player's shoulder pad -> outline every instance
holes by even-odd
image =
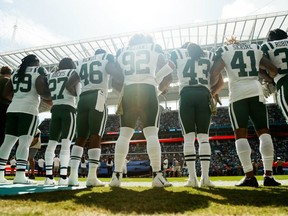
[[[109,53],[107,55],[106,53],[105,59],[109,60],[107,61],[110,62],[114,62],[115,60],[115,59],[114,55],[113,55]]]
[[[43,67],[39,67],[38,66],[37,71],[38,74],[47,76],[48,75],[48,71]]]
[[[221,47],[220,47],[216,50],[215,55],[218,56],[222,56],[222,54],[226,51],[228,51],[228,47],[227,46],[223,46]]]
[[[154,46],[154,51],[158,53],[164,54],[162,47],[158,44],[154,44],[153,48]]]

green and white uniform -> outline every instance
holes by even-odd
[[[285,116],[287,123],[288,121],[288,39],[283,39],[285,40],[280,40],[267,42],[263,44],[261,48],[263,52],[271,61],[278,69],[278,73],[274,80],[277,86],[277,102],[281,109],[284,116]]]
[[[179,82],[179,90],[180,94],[179,107],[179,117],[182,129],[182,133],[185,134],[192,132],[204,133],[208,133],[211,117],[210,101],[211,95],[209,90],[210,84],[210,69],[213,64],[213,53],[208,51],[204,51],[204,56],[197,61],[193,62],[190,57],[187,49],[175,49],[171,54],[171,60],[175,63],[177,70],[177,74]]]
[[[150,126],[154,126],[158,127],[159,123],[159,103],[157,95],[157,91],[158,85],[156,81],[157,62],[159,55],[163,55],[162,48],[156,44],[143,44],[127,47],[118,52],[117,60],[124,73],[124,89],[122,101],[123,110],[123,114],[121,117],[121,127],[127,127],[134,128],[138,117],[142,120],[143,128]]]
[[[49,75],[48,79],[49,81],[49,87],[51,95],[53,102],[53,106],[51,110],[52,116],[51,114],[51,119],[49,133],[49,139],[52,140],[59,141],[62,139],[67,139],[71,141],[74,138],[76,126],[76,97],[70,94],[65,87],[68,80],[71,76],[74,70],[68,69],[64,70],[57,71]]]
[[[27,160],[29,151],[28,150],[30,145],[32,141],[38,125],[38,107],[40,103],[40,96],[37,92],[36,87],[36,79],[42,75],[46,76],[47,72],[44,68],[40,67],[27,67],[24,76],[24,80],[18,83],[18,78],[17,71],[11,75],[11,80],[13,85],[13,89],[14,95],[11,103],[8,108],[7,113],[6,129],[5,134],[5,138],[0,150],[0,181],[3,182],[4,178],[4,171],[6,163],[12,148],[15,144],[18,139],[19,143],[16,153],[17,167],[17,171],[16,175],[14,179],[14,183],[18,181],[21,182],[27,182],[25,175],[25,169],[27,164]]]
[[[106,72],[105,68],[108,62],[114,62],[114,56],[110,54],[105,53],[89,57],[84,59],[80,61],[76,71],[80,78],[82,87],[80,97],[77,108],[77,129],[78,137],[86,137],[90,134],[97,134],[101,137],[104,133],[108,114],[106,106],[106,100],[108,92],[108,82],[110,75]]]
[[[42,67],[27,67],[25,73],[25,77],[23,82],[18,82],[17,71],[11,75],[11,79],[13,86],[13,91],[14,93],[12,101],[8,108],[7,115],[6,134],[17,136],[26,135],[34,136],[36,129],[38,125],[38,109],[40,102],[40,97],[37,92],[35,84],[37,79],[39,75],[48,75],[47,71]]]
[[[228,85],[229,89],[229,114],[233,130],[240,128],[247,128],[248,121],[250,117],[257,131],[258,129],[268,128],[268,120],[263,91],[260,83],[258,79],[260,61],[263,54],[259,45],[255,44],[248,44],[244,43],[242,44],[235,44],[224,46],[218,49],[216,53],[216,58],[221,57],[225,63],[225,68],[229,81]]]

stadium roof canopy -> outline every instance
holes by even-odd
[[[236,36],[239,41],[246,41],[260,44],[266,40],[268,32],[272,29],[278,28],[287,29],[288,25],[288,11],[281,12],[228,19],[178,26],[164,28],[149,32],[154,38],[156,43],[160,44],[166,52],[175,48],[179,48],[182,44],[188,41],[194,42],[202,46],[203,49],[211,50],[215,49],[223,44],[226,40],[226,38],[232,35]],[[7,52],[0,52],[0,66],[7,65],[11,66],[13,68],[17,68],[20,64],[22,58],[29,54],[36,54],[40,60],[41,64],[49,70],[53,71],[61,59],[65,57],[70,57],[75,60],[93,55],[96,49],[101,48],[115,54],[119,48],[126,46],[130,37],[137,32],[124,33],[126,34],[106,36],[48,45]]]
[[[283,12],[273,13],[229,19],[179,26],[159,29],[149,33],[153,36],[156,42],[161,45],[164,50],[169,50],[180,47],[184,43],[188,41],[194,42],[200,45],[204,48],[210,50],[222,45],[228,36],[235,35],[237,40],[261,43],[265,40],[269,30],[276,28],[282,28],[286,29],[288,26],[288,11]],[[53,67],[58,64],[61,59],[68,56],[76,60],[93,55],[96,49],[101,48],[111,52],[114,55],[119,48],[127,45],[129,39],[135,32],[120,35],[104,36],[100,38],[94,38],[75,41],[48,45],[13,51],[5,52],[0,52],[0,66],[9,65],[14,68],[18,67],[22,58],[29,54],[34,54],[38,56],[43,66],[48,67]]]

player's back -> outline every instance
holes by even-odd
[[[109,74],[107,73],[105,68],[108,62],[114,62],[114,56],[110,54],[104,53],[101,54],[98,54],[81,60],[76,70],[80,78],[82,87],[81,89],[81,93],[83,93],[89,91],[98,90],[102,90],[106,96],[108,91],[108,86]]]
[[[162,48],[159,45],[152,43],[148,44],[141,44],[128,47],[122,49],[121,53],[117,55],[117,60],[120,66],[123,70],[125,79],[125,85],[136,84],[142,83],[156,86],[157,85],[155,80],[157,68],[158,57],[163,54]]]
[[[70,78],[74,71],[73,69],[66,69],[64,70],[60,70],[50,74],[48,78],[49,85],[49,89],[51,93],[51,96],[53,101],[53,105],[69,105],[75,108],[76,108],[76,97],[72,95],[69,92],[66,88],[66,84],[69,78]]]
[[[204,53],[202,57],[197,61],[193,61],[189,55],[188,51],[189,50],[181,48],[183,49],[178,49],[174,50],[171,54],[171,60],[173,61],[177,68],[177,74],[179,81],[180,85],[179,88],[180,92],[185,86],[194,86],[201,85],[206,87],[209,88],[210,80],[210,70],[213,64],[213,53],[208,51],[204,51]]]
[[[263,94],[261,86],[258,80],[260,61],[263,55],[260,46],[255,44],[242,43],[244,44],[233,44],[221,47],[216,52],[216,58],[220,56],[225,63],[225,67],[227,75],[229,79],[229,84],[228,82],[229,89],[230,101],[234,101]]]
[[[8,109],[8,112],[21,112],[36,115],[38,114],[38,108],[40,101],[40,97],[38,93],[37,92],[35,83],[39,75],[47,75],[47,71],[42,67],[27,67],[25,73],[24,77],[24,81],[18,83],[18,79],[17,72],[13,73],[11,78],[13,86],[13,91],[14,93],[12,101]]]
[[[271,61],[278,69],[278,72],[280,76],[276,78],[276,79],[288,74],[288,39],[284,39],[282,40],[272,41],[264,43],[261,47],[263,52]]]

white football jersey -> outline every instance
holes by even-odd
[[[82,93],[93,90],[102,90],[105,96],[106,97],[107,97],[108,91],[108,81],[110,77],[111,76],[107,73],[105,68],[108,62],[114,62],[114,56],[110,54],[104,53],[82,59],[77,67],[76,71],[80,78],[82,87],[81,89],[81,93]]]
[[[210,70],[213,64],[213,53],[208,51],[204,51],[204,56],[202,57],[197,61],[193,62],[190,57],[188,52],[187,49],[186,49],[180,48],[182,49],[177,49],[172,52],[171,55],[171,59],[174,63],[176,66],[177,70],[177,74],[179,82],[179,93],[186,86],[193,86],[200,85],[204,86],[209,89],[210,87]]]
[[[263,54],[259,45],[255,44],[248,44],[245,43],[241,44],[233,44],[221,47],[216,52],[216,58],[221,57],[225,63],[225,69],[230,82],[228,83],[229,89],[229,101],[233,102],[247,98],[256,96],[260,96],[260,100],[264,102],[264,97],[262,88],[258,78],[260,61]]]
[[[41,74],[47,75],[48,73],[45,68],[41,67],[27,67],[25,73],[24,81],[20,83],[18,83],[17,71],[16,72],[12,74],[11,79],[13,86],[13,91],[14,93],[11,104],[9,106],[7,112],[17,112],[26,113],[34,115],[38,115],[38,107],[40,103],[40,96],[37,92],[35,84],[36,82],[37,77]]]
[[[155,79],[156,75],[157,65],[159,55],[163,55],[162,48],[157,44],[141,44],[139,45],[131,46],[122,49],[120,53],[117,57],[117,60],[124,73],[124,84],[126,85],[143,83],[144,84],[148,84],[152,85],[156,87],[158,85]]]
[[[66,84],[68,80],[71,76],[74,70],[72,69],[67,69],[65,70],[60,70],[53,73],[49,74],[48,78],[49,88],[53,102],[53,106],[56,105],[69,105],[75,108],[76,108],[76,97],[70,94],[70,93],[66,88]],[[80,83],[77,84],[80,85]]]
[[[274,79],[275,83],[276,81],[276,84],[279,79],[287,74],[288,74],[288,39],[283,39],[285,40],[272,41],[262,44],[261,48],[263,52],[271,61],[278,69],[278,74]]]

